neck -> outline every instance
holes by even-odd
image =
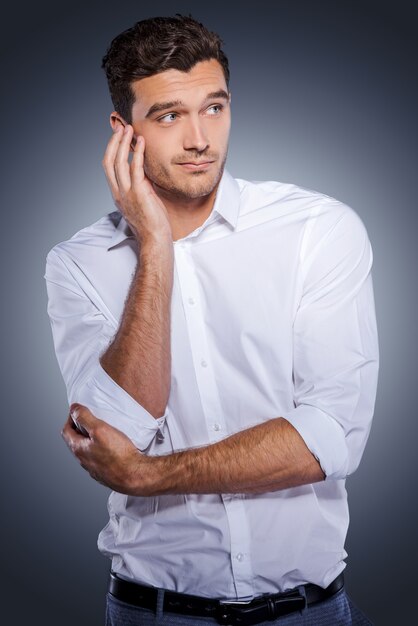
[[[185,237],[203,224],[212,211],[219,182],[208,195],[195,198],[191,198],[175,196],[166,190],[159,187],[153,183],[154,190],[163,202],[168,214],[172,232],[173,241]]]

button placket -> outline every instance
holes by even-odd
[[[196,378],[208,432],[209,439],[211,443],[218,441],[226,435],[226,430],[217,387],[210,361],[210,356],[207,339],[199,282],[196,276],[191,247],[195,244],[189,242],[187,245],[184,241],[182,245],[176,247],[176,257],[177,273],[190,342]],[[220,428],[213,428],[215,422]]]
[[[176,257],[177,273],[189,337],[197,383],[200,395],[208,432],[209,442],[214,443],[227,436],[227,431],[218,391],[210,359],[200,291],[199,281],[197,279],[190,246],[194,244],[176,247]],[[231,562],[235,588],[237,593],[240,597],[253,596],[254,592],[252,583],[253,575],[250,553],[250,536],[244,501],[236,494],[229,497],[225,496],[223,500],[231,538]]]
[[[250,554],[250,532],[245,507],[245,502],[239,494],[231,497],[232,494],[225,494],[223,500],[227,516],[230,531],[231,543],[231,565],[237,594],[241,597],[250,596],[254,595],[254,591],[252,581],[254,579]]]

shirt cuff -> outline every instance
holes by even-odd
[[[320,409],[311,405],[299,405],[299,406],[285,414],[283,416],[299,433],[310,451],[318,461],[327,479],[343,479],[347,477],[349,463],[348,450],[343,429],[336,420]]]
[[[156,435],[160,439],[164,438],[163,430],[168,413],[167,408],[164,415],[156,419],[109,376],[99,363],[93,373],[81,388],[75,391],[73,397],[69,399],[70,403],[75,402],[86,406],[95,416],[121,431],[128,436],[139,450],[145,450],[151,443]]]

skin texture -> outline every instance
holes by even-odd
[[[170,340],[170,310],[174,265],[173,240],[184,237],[203,223],[211,212],[226,160],[231,120],[230,111],[230,95],[208,99],[208,94],[227,90],[222,68],[214,59],[198,63],[188,72],[170,70],[132,83],[136,99],[132,112],[132,125],[127,124],[116,111],[109,117],[113,131],[103,159],[103,166],[114,201],[132,229],[138,244],[138,263],[118,330],[112,342],[100,359],[101,365],[114,380],[156,418],[164,414],[170,391],[171,369]],[[324,480],[324,473],[298,433],[284,418],[278,417],[236,434],[218,443],[165,456],[153,457],[141,454],[125,435],[91,414],[87,407],[73,406],[62,433],[68,447],[94,479],[116,491],[130,495],[145,496],[173,493],[256,493],[281,489]],[[178,163],[211,161],[210,167],[200,170],[189,170]],[[154,104],[175,101],[182,102],[149,116],[149,110]]]
[[[164,494],[193,493],[262,493],[325,480],[325,476],[316,460],[307,448],[303,440],[291,424],[283,418],[277,418],[235,434],[215,444],[163,456],[148,456],[140,453],[125,435],[94,416],[87,408],[80,405],[72,405],[63,432],[65,441],[82,466],[98,481],[116,491],[135,496],[152,496]]]
[[[170,308],[174,266],[172,240],[184,236],[202,224],[210,213],[226,159],[230,126],[229,98],[222,68],[216,60],[200,62],[188,73],[171,70],[132,83],[136,99],[132,114],[132,125],[127,124],[116,112],[111,113],[110,120],[114,133],[109,142],[103,160],[103,166],[114,201],[128,222],[138,242],[139,261],[116,336],[99,361],[108,374],[155,418],[163,416],[168,401],[171,375],[170,334]],[[206,170],[191,171],[178,164],[193,161],[201,162],[207,160],[213,161]],[[148,115],[152,105],[169,101],[181,101],[182,105]],[[224,91],[227,98],[207,98],[208,94]],[[133,153],[130,165],[128,156],[133,145]]]
[[[152,189],[161,200],[167,212],[174,241],[185,236],[202,224],[211,212],[217,189],[226,162],[231,121],[230,102],[220,98],[205,99],[208,94],[222,90],[228,91],[221,65],[215,59],[198,63],[188,72],[170,70],[133,82],[132,87],[136,99],[132,111],[132,127],[129,131],[129,141],[133,146],[140,136],[144,140],[146,148],[143,169],[146,179],[151,182]],[[208,170],[191,172],[177,164],[192,161],[214,161]],[[178,100],[185,105],[173,107],[146,117],[153,104]],[[115,110],[109,118],[113,129],[128,125]],[[127,155],[124,150],[120,155],[122,165]],[[130,213],[130,217],[135,221],[137,216]]]

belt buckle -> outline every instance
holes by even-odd
[[[306,605],[306,599],[297,589],[266,598],[257,599],[246,605],[229,603],[219,605],[216,617],[218,623],[224,626],[253,626],[261,622],[272,620],[295,611],[304,609]]]

